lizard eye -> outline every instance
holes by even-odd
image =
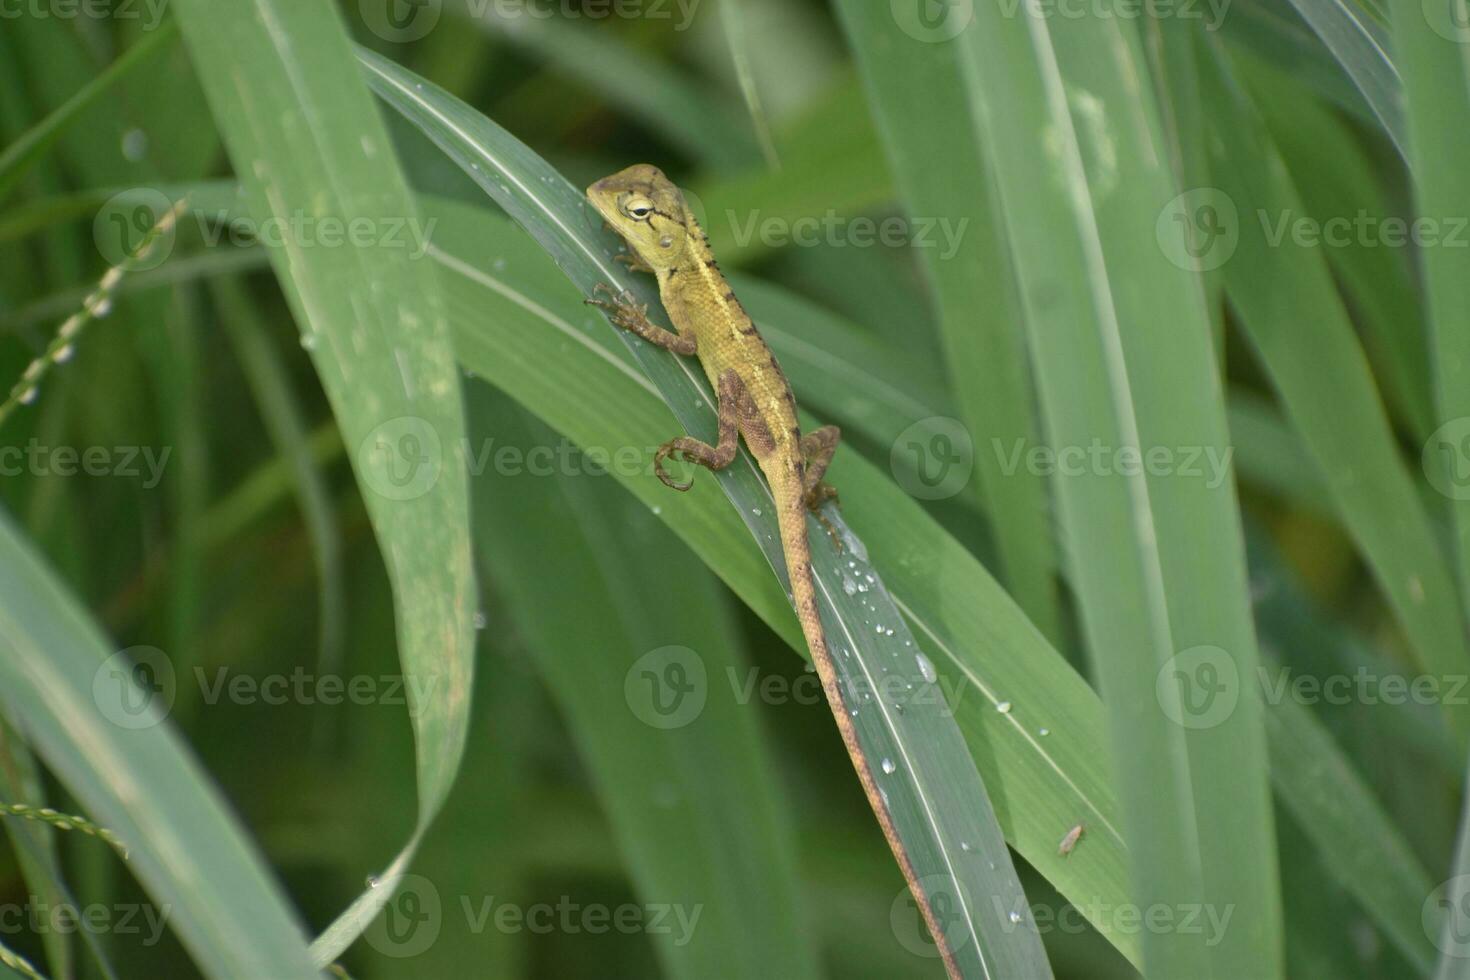
[[[645,220],[654,210],[651,202],[644,198],[635,198],[623,204],[623,209],[626,214],[636,220]]]

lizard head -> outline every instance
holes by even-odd
[[[602,216],[628,243],[642,260],[656,270],[667,268],[684,250],[694,220],[679,189],[655,166],[640,163],[597,181],[587,189],[587,197]]]

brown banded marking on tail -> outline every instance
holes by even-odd
[[[778,523],[795,609],[824,693],[866,796],[944,962],[949,977],[958,980],[961,976],[947,936],[942,930],[881,793],[849,713],[851,707],[842,686],[828,646],[817,599],[806,516],[808,511],[803,484],[801,461],[778,477],[769,473],[777,506]]]

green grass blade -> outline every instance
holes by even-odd
[[[812,520],[814,571],[839,674],[862,749],[881,781],[893,819],[928,901],[954,915],[944,922],[949,943],[962,967],[977,974],[1046,975],[1049,971],[1003,839],[976,769],[950,713],[932,702],[937,676],[911,637],[900,612],[867,559],[863,544],[845,530],[846,554],[840,557]],[[599,281],[642,294],[657,308],[656,296],[613,261],[610,243],[581,194],[521,144],[465,105],[385,60],[364,51],[362,59],[375,90],[434,139],[540,242],[572,282],[587,295]],[[712,396],[695,366],[628,336],[621,338],[686,430],[712,438],[714,419]],[[783,565],[770,495],[748,454],[714,478],[725,491],[779,576]]]
[[[323,675],[341,674],[346,600],[341,539],[329,490],[312,453],[305,415],[292,389],[283,363],[268,339],[266,328],[250,294],[237,279],[220,277],[214,281],[212,293],[218,311],[263,422],[281,459],[288,463],[292,486],[311,542],[318,580],[319,651],[317,669]]]
[[[688,937],[665,931],[651,937],[670,977],[816,977],[818,964],[799,909],[793,830],[781,808],[773,760],[751,713],[737,702],[747,666],[733,646],[739,631],[716,587],[717,581],[666,528],[607,478],[591,477],[580,454],[554,473],[480,474],[473,482],[480,568],[507,599],[507,612],[526,638],[588,764],[634,880],[644,901],[679,906],[698,923]],[[470,392],[475,447],[551,448],[561,438],[501,395]],[[674,664],[687,671],[687,689],[655,688]],[[577,616],[567,616],[567,597],[576,596]]]
[[[1381,226],[1393,214],[1382,190],[1380,175],[1356,135],[1337,115],[1281,76],[1240,59],[1235,64],[1285,161],[1310,217],[1319,222],[1357,220],[1358,213]],[[1334,235],[1334,244],[1323,249],[1361,320],[1364,342],[1395,416],[1415,436],[1422,439],[1435,428],[1423,305],[1416,291],[1410,263],[1404,249],[1384,247],[1381,242],[1351,233],[1345,243]]]
[[[171,925],[205,973],[218,976],[313,977],[301,925],[223,801],[163,717],[161,704],[133,682],[134,672],[17,533],[7,517],[0,517],[0,622],[5,640],[0,646],[0,686],[7,714],[25,727],[37,752],[93,819],[112,830],[129,847],[129,866],[168,915]]]
[[[1387,597],[1421,665],[1433,673],[1452,676],[1463,673],[1470,663],[1454,582],[1397,448],[1367,363],[1320,250],[1297,244],[1289,234],[1272,246],[1269,222],[1303,212],[1299,197],[1262,123],[1228,86],[1221,62],[1213,58],[1202,75],[1217,158],[1215,171],[1226,200],[1252,204],[1256,213],[1240,214],[1238,240],[1224,265],[1228,294],[1243,327],[1275,387],[1287,417],[1322,476],[1334,506]],[[1446,703],[1445,712],[1462,739],[1470,732],[1470,709]],[[1268,216],[1265,228],[1257,215]]]
[[[66,900],[55,832],[41,822],[8,820],[0,824],[11,843],[22,878],[30,892],[52,908]],[[43,806],[46,798],[34,756],[13,728],[0,719],[0,800]],[[73,970],[71,939],[69,935],[52,930],[42,936],[49,969],[58,976],[70,976]],[[84,931],[84,936],[95,949],[96,939]]]
[[[1342,66],[1364,97],[1375,116],[1401,155],[1408,159],[1403,104],[1403,84],[1390,52],[1392,48],[1387,29],[1355,0],[1291,0],[1292,4]]]
[[[1259,691],[1239,679],[1255,677],[1258,656],[1249,611],[1239,517],[1227,463],[1215,481],[1160,467],[1081,465],[1053,480],[1086,638],[1109,712],[1139,905],[1235,910],[1230,927],[1215,944],[1198,935],[1149,931],[1142,937],[1145,973],[1162,976],[1279,977],[1283,969],[1279,900]],[[959,37],[972,102],[993,161],[1025,306],[1032,358],[1050,446],[1074,452],[1095,444],[1142,459],[1160,447],[1190,447],[1222,460],[1228,439],[1201,284],[1191,270],[1165,253],[1155,222],[1177,193],[1153,100],[1137,90],[1147,71],[1136,36],[1114,21],[1049,19],[1029,5],[1015,18],[985,5]],[[1225,679],[1228,702],[1187,687],[1214,669]]]
[[[256,219],[289,228],[303,217],[370,224],[373,240],[323,248],[325,241],[298,240],[294,229],[283,232],[284,246],[271,249],[272,260],[352,455],[355,471],[393,585],[400,661],[410,689],[426,693],[410,712],[415,734],[419,804],[417,829],[404,850],[317,944],[318,962],[330,962],[364,929],[390,895],[416,844],[450,789],[462,755],[473,661],[474,586],[470,564],[467,493],[461,464],[454,455],[463,433],[457,372],[449,348],[442,303],[432,268],[409,251],[424,235],[377,109],[363,84],[338,14],[327,3],[263,0],[247,5],[221,0],[182,0],[176,8],[189,49]]]
[[[1364,907],[1372,909],[1374,919],[1409,961],[1426,972],[1432,962],[1432,951],[1420,923],[1420,905],[1431,888],[1430,880],[1396,826],[1388,818],[1355,771],[1335,749],[1327,732],[1306,707],[1289,698],[1269,704],[1266,715],[1271,747],[1272,779],[1282,791],[1279,796],[1313,840],[1331,839],[1337,846],[1323,857],[1327,869]],[[1332,765],[1322,766],[1321,760],[1332,760]]]
[[[953,40],[926,45],[903,33],[890,11],[863,0],[847,0],[838,7],[865,76],[867,90],[914,229],[933,237],[913,250],[926,271],[945,346],[945,364],[963,425],[972,440],[979,493],[995,528],[1003,583],[1029,616],[1054,643],[1061,631],[1055,572],[1057,559],[1050,533],[1047,488],[1044,478],[1028,467],[1007,468],[1005,461],[1012,446],[1039,446],[1038,427],[1032,411],[1035,397],[1025,352],[1020,307],[989,170],[975,138],[955,138],[951,121],[967,119],[967,106]]]
[[[605,25],[583,25],[573,18],[537,16],[525,11],[498,16],[489,5],[451,0],[450,11],[475,23],[482,31],[543,59],[654,132],[674,147],[715,171],[734,171],[758,163],[762,153],[735,104],[705,81],[660,60],[612,35]]]
[[[693,182],[694,195],[704,206],[706,232],[723,265],[750,264],[764,257],[799,234],[810,235],[830,214],[849,215],[888,205],[892,198],[892,179],[857,80],[853,77],[833,86],[829,92],[782,125],[775,135],[783,166],[779,172],[757,165],[736,173],[704,176]]]
[[[174,41],[177,32],[175,23],[170,21],[160,29],[144,37],[106,69],[0,153],[0,203],[4,200],[26,174],[67,131],[70,125],[138,67],[145,65]]]
[[[1432,372],[1437,428],[1424,447],[1424,462],[1433,486],[1450,499],[1461,606],[1470,614],[1470,494],[1464,491],[1463,468],[1468,463],[1465,437],[1470,434],[1470,259],[1464,239],[1465,224],[1470,218],[1470,188],[1466,184],[1464,167],[1470,153],[1470,29],[1462,0],[1410,4],[1395,0],[1392,5],[1396,51],[1403,68],[1410,137],[1409,157],[1413,173],[1415,212],[1433,228],[1460,230],[1454,241],[1441,236],[1419,249],[1432,347]]]
[[[750,42],[741,0],[716,0],[725,41],[730,51],[732,66],[757,140],[767,166],[779,171],[780,161],[773,140],[768,116],[763,106],[750,58]]]
[[[1470,975],[1470,943],[1466,935],[1467,911],[1470,907],[1470,799],[1466,800],[1462,813],[1450,878],[1440,883],[1424,901],[1424,928],[1430,931],[1439,920],[1439,928],[1432,937],[1440,955],[1434,974],[1435,980],[1466,980]]]
[[[1371,127],[1380,125],[1362,94],[1343,67],[1291,5],[1267,0],[1235,0],[1223,20],[1221,34],[1232,49],[1244,51],[1287,72],[1301,85]]]

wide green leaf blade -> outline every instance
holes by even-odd
[[[1387,29],[1355,0],[1291,0],[1292,5],[1317,34],[1350,76],[1398,151],[1408,160],[1403,105],[1403,83],[1390,53],[1391,45]]]
[[[1453,579],[1398,450],[1366,360],[1321,251],[1284,236],[1277,242],[1253,215],[1240,216],[1237,240],[1222,239],[1227,293],[1278,394],[1285,414],[1322,477],[1336,511],[1364,556],[1424,669],[1447,678],[1463,674],[1470,660]],[[1274,216],[1300,214],[1303,209],[1289,175],[1261,121],[1227,85],[1223,59],[1206,59],[1201,92],[1212,108],[1209,114],[1222,205],[1249,202],[1262,213]],[[1442,708],[1462,740],[1470,733],[1470,709],[1446,702]]]
[[[1426,295],[1437,425],[1423,449],[1423,464],[1434,488],[1450,499],[1461,606],[1470,615],[1470,492],[1466,491],[1464,469],[1470,462],[1470,270],[1470,250],[1465,239],[1466,222],[1470,220],[1470,188],[1465,179],[1465,165],[1470,156],[1470,23],[1463,0],[1432,0],[1410,4],[1402,0],[1392,0],[1394,39],[1404,78],[1416,220],[1435,232],[1432,238],[1423,238],[1419,256]]]
[[[1020,308],[988,165],[974,136],[956,139],[950,121],[969,119],[954,39],[923,43],[904,33],[890,11],[864,0],[846,0],[838,6],[860,64],[915,237],[913,250],[927,273],[945,347],[945,364],[978,474],[976,486],[995,531],[1002,583],[1052,642],[1060,640],[1060,615],[1055,577],[1056,555],[1050,531],[1046,480],[1032,469],[1005,465],[1013,446],[1035,447],[1040,443],[1033,407],[1035,397],[1025,351]],[[935,498],[961,490],[941,484],[924,490]],[[910,442],[932,454],[933,440]]]
[[[454,454],[463,436],[458,384],[438,285],[430,264],[413,258],[424,234],[375,105],[363,84],[338,14],[325,0],[184,0],[175,7],[189,48],[255,219],[281,230],[270,256],[352,455],[355,470],[393,586],[399,654],[409,690],[424,694],[409,713],[415,730],[419,804],[417,828],[403,851],[317,945],[318,962],[330,962],[361,933],[390,895],[418,840],[448,794],[462,755],[473,661],[474,586],[470,564],[468,503],[463,470]],[[330,224],[371,228],[373,233],[332,244],[321,230]]]
[[[1136,35],[1109,18],[1053,19],[1030,3],[1015,18],[985,4],[958,34],[972,106],[993,162],[1019,281],[1048,443],[1060,460],[1102,446],[1105,461],[1060,468],[1053,483],[1089,652],[1098,671],[1120,777],[1136,900],[1142,907],[1195,904],[1236,915],[1219,943],[1182,931],[1147,930],[1142,938],[1145,973],[1163,976],[1274,977],[1284,969],[1265,743],[1255,677],[1258,655],[1249,610],[1238,510],[1228,466],[1224,410],[1201,283],[1159,228],[1178,195],[1155,104],[1137,82],[1148,73]],[[1186,448],[1217,462],[1213,472],[1142,462]]]
[[[111,829],[129,848],[129,866],[146,887],[203,971],[210,976],[313,977],[301,923],[214,787],[165,720],[172,688],[171,662],[158,651],[143,655],[115,651],[86,613],[22,539],[7,517],[0,516],[0,693],[7,715],[22,724],[39,755],[95,821]],[[138,679],[157,686],[139,687]]]

